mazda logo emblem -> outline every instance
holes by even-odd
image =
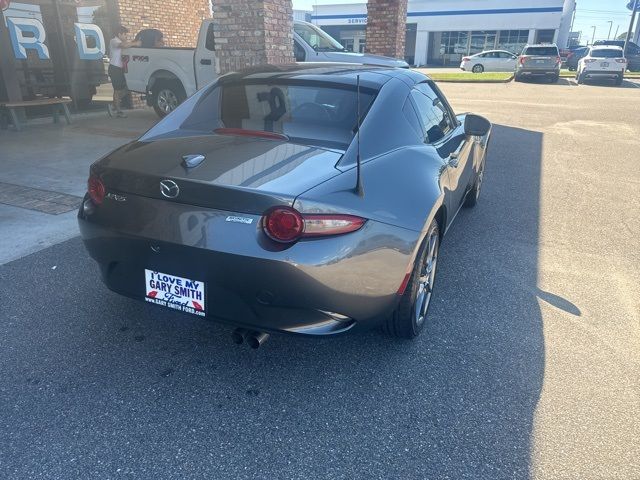
[[[168,198],[176,198],[179,194],[180,190],[178,185],[174,181],[170,180],[164,180],[160,182],[160,190],[162,195]]]

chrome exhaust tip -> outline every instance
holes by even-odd
[[[253,349],[257,349],[263,344],[267,341],[270,336],[270,334],[263,332],[254,332],[249,333],[246,338],[248,345]]]
[[[245,338],[250,333],[247,329],[241,328],[237,328],[232,332],[231,336],[233,343],[238,345],[242,344]]]

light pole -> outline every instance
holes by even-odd
[[[616,40],[618,38],[618,34],[620,26],[618,23],[616,30],[616,32],[614,36],[614,40]]]
[[[592,26],[593,31],[591,44],[592,46],[595,40],[596,26]]]
[[[610,40],[610,36],[611,34],[613,21],[608,21],[607,23],[611,24],[610,25],[610,27],[608,35],[607,40]]]

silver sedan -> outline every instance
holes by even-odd
[[[474,73],[491,72],[514,72],[518,56],[510,52],[501,50],[484,51],[474,55],[464,57],[461,62],[460,67],[463,71],[469,71]]]

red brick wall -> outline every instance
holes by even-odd
[[[407,0],[368,0],[367,9],[366,51],[373,54],[383,55],[403,59],[405,51],[405,36],[407,12]]]
[[[129,39],[132,39],[138,31],[148,28],[156,28],[163,32],[166,47],[195,47],[202,20],[210,17],[209,0],[118,0],[117,4],[121,24],[127,27],[130,31]]]
[[[237,70],[252,66],[264,64],[279,64],[294,63],[293,46],[293,37],[292,0],[213,0],[214,16],[213,14],[216,43],[216,55],[219,60],[221,73]]]

